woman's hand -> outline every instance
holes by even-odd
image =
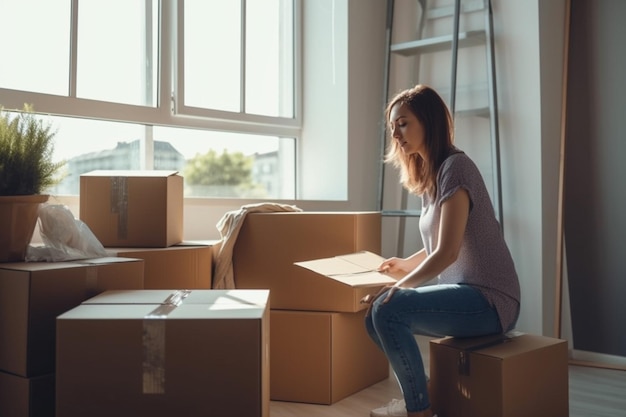
[[[387,293],[382,303],[386,303],[400,287],[388,285],[389,286],[382,287],[375,295],[369,294],[367,295],[360,300],[360,303],[365,304],[369,304],[366,312],[366,316],[370,315],[372,305],[375,301],[386,293]]]
[[[396,279],[400,279],[413,269],[414,266],[412,262],[406,259],[394,257],[387,259],[378,267],[378,272],[384,273]]]

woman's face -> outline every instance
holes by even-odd
[[[397,103],[391,108],[390,115],[389,125],[393,138],[406,155],[412,155],[417,153],[424,158],[425,154],[425,135],[423,125],[406,104]]]

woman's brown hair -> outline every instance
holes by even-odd
[[[400,182],[407,190],[418,195],[422,195],[426,192],[433,197],[436,193],[436,179],[439,168],[443,162],[455,149],[453,144],[454,136],[453,120],[446,104],[436,91],[426,85],[416,85],[415,87],[402,91],[390,100],[385,111],[385,119],[388,124],[392,108],[396,105],[406,105],[422,124],[424,129],[427,158],[423,159],[418,153],[409,155],[405,154],[397,141],[391,136],[387,149],[385,160],[400,170]]]

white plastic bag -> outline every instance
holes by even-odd
[[[56,262],[109,256],[104,247],[85,223],[75,217],[65,205],[54,205],[45,203],[40,206],[38,223],[40,233],[44,246],[35,246],[29,245],[25,260],[29,262],[40,261]]]

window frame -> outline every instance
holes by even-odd
[[[296,46],[300,44],[300,13],[299,0],[294,0],[294,35],[293,46],[294,68],[294,114],[293,118],[267,116],[245,113],[243,108],[238,112],[233,112],[194,107],[185,105],[185,77],[173,76],[174,81],[172,99],[174,114],[181,117],[199,117],[204,119],[229,123],[275,128],[289,132],[286,136],[299,136],[302,116],[300,95],[301,87],[301,61],[299,53],[300,49]],[[184,45],[185,41],[184,12],[184,1],[177,1],[176,12],[172,13],[177,19],[173,29],[177,34],[176,39],[175,50],[172,55],[177,57],[174,61],[175,69],[175,74],[184,74]],[[241,50],[245,51],[245,24],[246,0],[239,0],[241,4],[242,21]],[[243,107],[245,92],[245,77],[246,65],[245,58],[242,58],[240,81],[242,87],[241,102]]]
[[[273,117],[221,111],[176,107],[176,96],[183,91],[176,92],[177,75],[182,68],[176,54],[180,45],[183,28],[181,11],[184,0],[159,0],[158,4],[160,8],[159,55],[155,62],[159,67],[157,96],[155,106],[143,106],[81,98],[76,96],[78,16],[78,0],[71,0],[71,34],[70,39],[69,88],[68,95],[64,96],[4,88],[0,87],[1,105],[10,110],[21,110],[24,103],[36,103],[35,112],[57,116],[84,118],[116,122],[125,122],[145,125],[147,130],[155,126],[201,129],[246,134],[256,134],[281,138],[294,138],[297,150],[302,131],[302,61],[300,49],[302,32],[301,0],[294,0],[294,118]],[[151,161],[153,145],[151,141],[151,135],[146,135],[146,153],[141,161]],[[152,8],[152,0],[145,0],[147,10]],[[146,25],[146,33],[151,36],[152,26]],[[298,174],[296,167],[296,179]]]

